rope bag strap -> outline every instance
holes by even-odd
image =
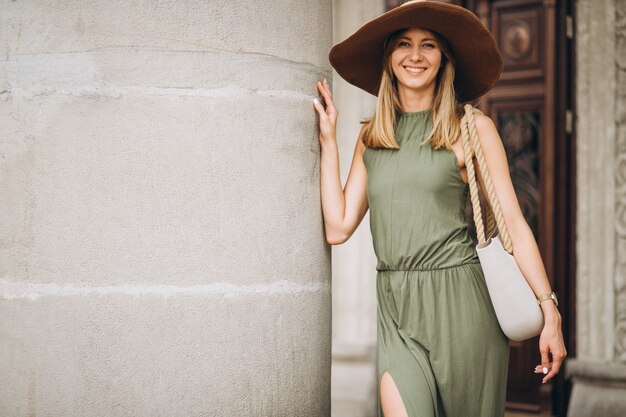
[[[513,253],[512,243],[505,225],[499,202],[495,193],[480,144],[476,128],[475,119],[475,114],[484,114],[480,111],[469,104],[464,105],[465,114],[461,121],[461,130],[470,190],[470,194],[473,210],[473,215],[478,237],[479,243],[485,242],[485,233],[478,193],[478,188],[472,155],[475,154],[477,159],[484,183],[487,190],[482,193],[487,195],[491,210],[488,210],[488,226],[493,225],[494,216],[499,232],[499,236],[503,246],[509,254]],[[492,211],[493,215],[489,212]]]

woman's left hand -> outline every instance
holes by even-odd
[[[541,364],[535,368],[535,373],[541,373],[546,374],[541,383],[546,382],[553,378],[559,371],[562,363],[567,355],[561,325],[561,317],[554,304],[550,303],[554,307],[544,311],[544,327],[540,335],[539,344],[539,348],[541,355]],[[551,363],[549,359],[549,353],[553,359]]]

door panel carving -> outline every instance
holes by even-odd
[[[536,239],[539,235],[538,210],[541,203],[540,199],[539,178],[539,154],[540,110],[536,109],[520,110],[515,109],[498,111],[496,123],[503,141],[509,164],[509,168],[514,188],[523,213]]]
[[[567,311],[574,290],[569,281],[573,275],[573,254],[568,237],[575,235],[567,228],[572,224],[574,189],[564,173],[572,172],[571,146],[571,131],[566,133],[565,114],[573,99],[571,90],[573,50],[566,36],[566,17],[573,10],[572,0],[465,0],[464,5],[475,12],[490,28],[498,43],[504,62],[503,72],[497,84],[477,105],[492,118],[498,129],[506,151],[513,185],[523,213],[535,237],[552,287],[561,297],[561,311],[568,352],[573,353],[571,348],[573,315]],[[570,388],[562,372],[553,380],[543,385],[532,370],[540,361],[537,337],[527,341],[510,343],[511,350],[507,391],[507,409],[546,415],[565,416]]]

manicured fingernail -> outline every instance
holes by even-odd
[[[327,81],[324,77],[324,83],[327,84]]]
[[[316,98],[314,98],[313,101],[315,104],[320,104],[320,101]]]
[[[542,370],[543,374],[547,374],[548,373],[548,369],[547,367],[543,367]]]

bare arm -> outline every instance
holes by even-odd
[[[509,172],[507,159],[502,141],[493,122],[489,117],[482,115],[475,115],[476,126],[479,139],[496,196],[500,205],[506,228],[512,241],[514,258],[524,276],[537,297],[552,291],[542,259],[534,236],[523,214],[516,196]],[[567,354],[563,341],[563,337],[561,329],[561,317],[554,303],[546,300],[541,305],[545,321],[545,326],[540,338],[540,349],[543,366],[548,366],[548,352],[552,352],[553,362],[549,374],[544,378],[544,382],[552,378],[557,373],[563,360]],[[480,173],[478,163],[475,164],[481,189],[486,189]]]
[[[365,147],[361,139],[362,129],[357,140],[349,174],[344,190],[341,187],[338,156],[336,142],[332,142],[322,145],[321,184],[321,195],[326,235],[329,244],[341,244],[348,240],[360,223],[368,209],[368,204],[366,186],[367,180],[365,167],[363,161],[363,154]]]
[[[363,154],[365,147],[361,139],[364,129],[363,127],[356,142],[352,163],[345,188],[342,189],[338,151],[336,140],[336,119],[338,113],[333,104],[330,91],[326,83],[318,84],[318,88],[326,101],[326,109],[320,104],[314,104],[320,116],[321,172],[321,196],[326,238],[327,242],[332,245],[344,243],[354,232],[360,223],[368,209],[366,170],[363,161]]]

